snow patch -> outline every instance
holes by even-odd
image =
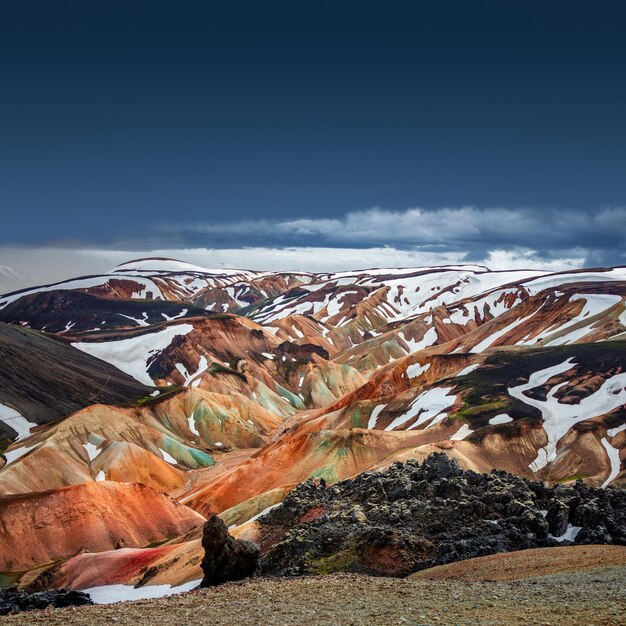
[[[367,429],[373,429],[375,428],[378,417],[382,411],[386,408],[387,404],[380,404],[373,409],[368,422]]]
[[[584,306],[578,315],[568,322],[558,327],[551,327],[533,339],[536,342],[557,333],[561,336],[548,342],[546,345],[554,346],[574,343],[591,332],[593,323],[585,325],[581,328],[575,329],[562,336],[563,331],[573,327],[585,320],[600,315],[617,304],[622,300],[621,296],[606,294],[575,294],[570,299],[570,301],[584,300]]]
[[[489,424],[492,425],[496,425],[506,423],[513,421],[513,418],[506,414],[500,414],[498,415],[493,417],[489,420]]]
[[[602,438],[601,442],[607,453],[611,467],[609,475],[600,488],[606,488],[618,475],[621,469],[620,450],[610,444],[606,438]]]
[[[607,434],[610,438],[615,436],[619,433],[625,430],[626,430],[626,423],[622,425],[608,430],[607,429]]]
[[[431,327],[425,332],[423,337],[419,340],[411,339],[407,338],[405,332],[398,333],[402,338],[408,347],[408,353],[412,353],[417,352],[436,343],[438,337],[435,328]]]
[[[178,461],[166,451],[160,448],[159,449],[162,455],[163,461],[164,459],[167,463],[175,465],[178,464]]]
[[[470,428],[468,424],[463,424],[459,430],[455,434],[450,437],[450,440],[455,441],[459,441],[464,439],[468,436],[474,431]]]
[[[429,369],[431,364],[429,362],[421,366],[418,362],[408,366],[406,370],[406,375],[407,373],[408,378],[412,379],[417,377]]]
[[[93,356],[109,363],[126,373],[145,385],[152,386],[153,382],[147,371],[150,366],[163,350],[167,348],[175,337],[185,335],[191,332],[194,327],[190,324],[182,324],[169,326],[157,332],[144,334],[131,338],[113,341],[101,342],[76,342],[71,345]]]
[[[195,423],[195,410],[194,410],[191,416],[188,417],[188,425],[190,430],[194,435],[199,436],[200,436],[200,432],[198,431],[196,426]]]
[[[481,365],[480,363],[476,363],[468,366],[456,374],[457,377],[464,376],[472,372],[476,369]]]
[[[20,413],[16,410],[4,404],[0,403],[0,420],[13,429],[17,434],[16,441],[29,435],[31,429],[38,425],[37,424],[29,421]]]
[[[456,399],[456,395],[448,395],[452,388],[451,387],[445,388],[434,387],[423,392],[413,401],[409,410],[403,415],[398,417],[384,429],[387,431],[391,431],[403,425],[413,418],[419,415],[418,420],[407,429],[413,429],[429,421],[439,418],[438,421],[444,420],[448,413],[441,413],[446,409],[453,405]]]
[[[583,527],[574,526],[569,522],[567,529],[563,535],[557,537],[550,534],[549,533],[548,538],[553,539],[558,542],[569,541],[573,542],[580,531]]]
[[[201,580],[199,579],[175,586],[165,584],[161,585],[150,585],[137,588],[131,586],[120,584],[100,586],[82,590],[89,595],[95,604],[109,604],[126,601],[146,599],[151,599],[163,597],[192,590],[199,586]]]
[[[497,340],[506,335],[515,328],[528,320],[535,312],[531,313],[533,314],[518,319],[509,324],[488,336],[488,337],[472,348],[471,352],[475,353],[479,353],[496,343]]]
[[[524,392],[543,385],[552,377],[564,373],[572,368],[573,356],[562,363],[534,373],[530,376],[528,383],[509,389],[509,394],[519,400],[540,410],[543,417],[543,426],[548,438],[548,442],[546,446],[538,451],[537,458],[529,466],[533,472],[538,472],[550,462],[555,460],[557,444],[576,423],[603,415],[626,403],[626,373],[617,374],[607,379],[598,390],[581,400],[579,404],[572,405],[560,403],[554,396],[567,382],[556,385],[548,393],[545,400],[536,399],[528,397]]]
[[[531,296],[535,295],[541,291],[550,288],[561,287],[567,284],[582,282],[595,282],[618,281],[626,280],[626,269],[617,267],[607,271],[591,272],[574,272],[570,274],[557,274],[549,275],[529,280],[523,283],[524,287]]]
[[[143,318],[136,318],[129,315],[119,313],[120,316],[128,319],[135,322],[136,323],[140,326],[144,327],[148,327],[149,326],[147,313],[143,312],[142,314]]]
[[[177,363],[175,367],[185,380],[183,386],[186,387],[190,385],[195,386],[200,382],[200,377],[208,368],[208,362],[205,356],[201,354],[197,370],[193,373],[189,373],[186,367],[182,363]]]
[[[85,444],[83,444],[83,446],[88,456],[89,460],[89,462],[93,461],[100,453],[101,452],[96,445],[93,444],[89,442]]]
[[[172,321],[179,318],[185,316],[188,311],[189,310],[185,308],[178,314],[171,316],[166,315],[168,314],[162,313],[161,314],[165,319],[167,321]]]
[[[60,289],[65,290],[86,290],[95,287],[101,287],[107,285],[111,279],[120,280],[120,275],[101,275],[75,279],[60,282],[49,285],[17,292],[7,296],[3,296],[1,308],[23,297],[31,294],[47,292]],[[127,279],[137,283],[137,288],[132,294],[132,299],[139,298],[143,298],[148,291],[152,292],[152,298],[164,300],[163,294],[153,281],[146,278],[134,276],[126,276]]]
[[[5,467],[11,463],[25,455],[37,446],[26,446],[15,449],[10,450],[6,450],[2,453],[6,460]]]

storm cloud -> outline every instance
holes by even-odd
[[[202,237],[228,240],[237,239],[245,245],[261,239],[268,245],[392,246],[401,249],[464,253],[468,260],[483,260],[494,249],[533,251],[534,256],[549,261],[563,258],[578,259],[582,257],[587,265],[623,264],[626,233],[626,207],[606,208],[596,211],[525,208],[514,209],[469,207],[429,209],[413,208],[402,211],[387,210],[376,208],[348,213],[338,219],[317,219],[313,218],[276,221],[206,222],[183,224],[161,224],[156,231],[175,233],[194,241]]]
[[[105,273],[122,262],[146,256],[161,256],[177,258],[213,268],[232,267],[265,270],[299,270],[319,272],[378,267],[401,267],[468,263],[484,265],[492,269],[540,269],[555,271],[585,267],[613,266],[625,264],[626,207],[606,208],[596,211],[524,208],[520,209],[459,207],[459,208],[388,210],[378,208],[349,212],[335,219],[302,218],[291,220],[244,220],[240,221],[163,223],[147,228],[139,238],[107,241],[105,246],[91,242],[44,245],[37,247],[0,245],[0,293],[86,274]]]

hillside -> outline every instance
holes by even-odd
[[[417,580],[499,581],[513,581],[558,575],[579,574],[583,572],[596,573],[604,569],[626,572],[626,546],[610,546],[589,545],[585,546],[564,546],[556,550],[545,548],[530,549],[507,553],[501,553],[467,560],[431,568],[411,575],[410,579]]]
[[[150,394],[153,390],[135,380],[111,365],[73,348],[68,342],[57,336],[38,332],[23,327],[0,322],[0,435],[6,439],[24,438],[33,427],[57,420],[81,408],[100,402],[111,404],[121,404],[135,401]]]
[[[24,532],[13,538],[13,550],[33,557],[19,567],[5,563],[2,580],[81,589],[101,584],[183,585],[199,578],[199,525],[208,514],[219,514],[238,536],[256,538],[269,516],[257,520],[301,482],[324,479],[329,485],[364,474],[369,476],[412,458],[421,462],[434,452],[448,455],[463,469],[481,473],[503,470],[525,479],[574,489],[579,478],[589,487],[611,494],[626,484],[626,268],[615,267],[555,273],[518,270],[497,273],[476,265],[394,269],[374,269],[326,274],[205,268],[169,259],[141,259],[118,266],[105,275],[83,277],[0,296],[0,426],[6,448],[0,474],[0,516],[14,515],[13,500],[22,498],[61,517],[69,494],[92,493],[101,504],[102,529],[112,529],[130,498],[122,489],[114,499],[98,496],[104,485],[140,484],[182,506],[197,523],[149,537],[140,534],[122,551],[103,540],[76,554],[85,544],[77,532],[74,543],[53,538],[42,552],[35,537]],[[89,524],[89,512],[78,507],[77,524]],[[48,566],[53,554],[58,558],[52,571]],[[401,571],[416,571],[415,562]],[[552,526],[545,533],[561,536]]]

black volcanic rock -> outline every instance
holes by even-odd
[[[201,565],[204,576],[200,586],[205,587],[215,586],[228,581],[240,580],[254,575],[258,567],[260,551],[258,546],[253,542],[235,539],[230,535],[224,522],[218,516],[213,516],[205,524],[203,529],[202,546],[206,552]]]
[[[0,615],[6,615],[10,613],[30,610],[43,609],[49,606],[57,608],[79,605],[89,605],[94,604],[90,597],[86,594],[81,592],[62,589],[29,593],[17,590],[14,586],[6,589],[0,589]]]
[[[282,505],[261,518],[262,573],[278,575],[318,574],[340,571],[387,575],[406,575],[425,568],[489,554],[539,547],[557,546],[565,542],[563,535],[574,527],[581,527],[573,541],[578,544],[603,543],[626,544],[626,491],[616,488],[592,489],[579,482],[571,486],[548,487],[501,471],[483,474],[462,470],[457,463],[443,454],[433,454],[420,465],[415,461],[396,463],[385,472],[366,472],[355,478],[326,488],[311,482],[302,484],[289,494]]]

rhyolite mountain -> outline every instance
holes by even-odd
[[[399,269],[375,269],[325,274],[208,269],[169,259],[142,259],[119,266],[106,275],[83,277],[0,296],[0,463],[0,570],[3,583],[48,588],[87,589],[104,584],[177,585],[201,578],[203,519],[217,513],[236,537],[259,540],[263,525],[257,519],[303,481],[323,478],[329,485],[411,459],[422,461],[434,453],[444,453],[463,469],[485,474],[496,468],[548,486],[577,484],[607,490],[626,485],[626,268],[601,268],[555,273],[519,270],[499,272],[471,265]]]

